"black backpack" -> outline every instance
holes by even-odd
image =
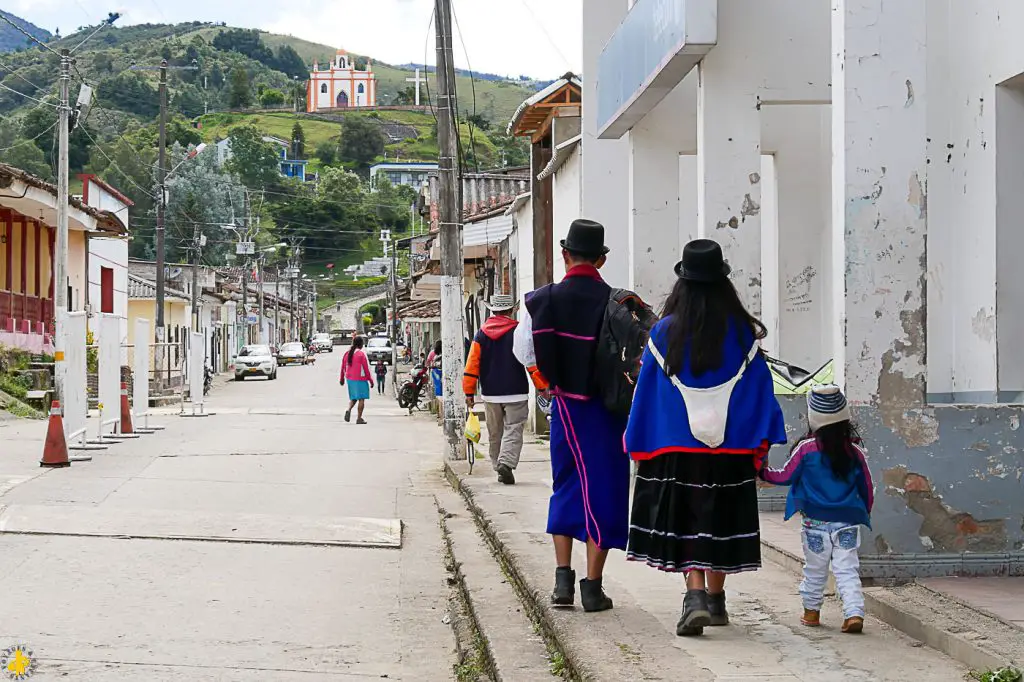
[[[648,342],[650,331],[658,320],[657,315],[635,292],[622,289],[614,289],[610,296],[597,340],[593,380],[597,395],[601,398],[606,409],[616,415],[628,416],[631,406],[641,360]]]

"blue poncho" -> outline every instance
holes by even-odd
[[[733,390],[730,401],[724,442],[714,450],[696,439],[691,433],[685,402],[648,348],[643,358],[643,366],[638,379],[625,437],[626,449],[635,460],[646,460],[668,452],[697,452],[763,455],[767,445],[786,443],[786,437],[783,413],[774,395],[773,382],[766,362],[760,353],[754,358]],[[688,352],[679,379],[686,387],[709,388],[728,382],[735,376],[746,359],[754,340],[752,332],[743,325],[731,324],[724,340],[722,366],[696,377],[690,373]],[[670,317],[659,322],[651,332],[651,338],[663,357],[667,355],[667,336]]]

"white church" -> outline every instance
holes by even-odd
[[[326,70],[321,70],[318,62],[314,62],[307,86],[307,112],[316,112],[326,110],[376,106],[377,84],[369,60],[365,70],[357,70],[354,59],[344,50],[338,50],[333,63]]]

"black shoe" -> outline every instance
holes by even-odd
[[[571,606],[574,604],[575,592],[575,571],[568,567],[557,567],[555,577],[555,587],[551,597],[551,603],[555,605],[564,606]]]
[[[726,595],[724,591],[719,594],[713,594],[709,592],[707,595],[708,601],[708,610],[710,614],[710,626],[725,626],[729,624],[729,616],[726,607]]]
[[[349,410],[345,412],[344,417],[344,421],[346,422],[350,422],[351,420],[351,410]]]
[[[602,578],[593,580],[585,579],[580,580],[581,602],[585,612],[598,612],[613,609],[613,602],[604,592],[602,586]]]
[[[360,425],[365,425],[368,423],[362,418],[358,418],[356,423]]]
[[[702,634],[704,627],[711,626],[711,615],[708,608],[708,593],[703,589],[698,590],[687,590],[683,603],[683,609],[682,614],[678,622],[676,631],[678,636],[697,636]]]
[[[515,478],[512,470],[509,466],[502,464],[497,467],[498,481],[503,484],[510,485],[515,485]]]

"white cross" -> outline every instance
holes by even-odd
[[[415,82],[416,88],[415,103],[416,107],[421,105],[420,88],[421,83],[426,83],[427,81],[426,77],[421,78],[419,67],[415,71],[415,77],[404,79],[408,82]]]

